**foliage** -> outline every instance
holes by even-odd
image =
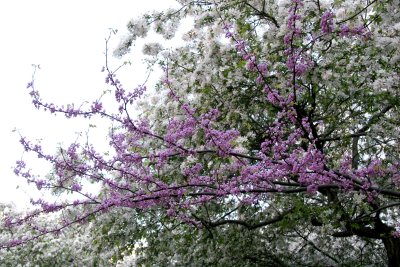
[[[4,249],[0,251],[1,266],[41,266],[45,267],[58,266],[101,266],[108,265],[109,261],[106,253],[102,253],[102,257],[98,257],[93,248],[92,243],[92,239],[90,236],[90,225],[83,227],[71,227],[54,235],[46,235],[36,239],[35,242],[30,242],[17,247]],[[11,230],[5,229],[0,229],[0,238],[1,242],[6,242],[16,237],[29,234],[34,235],[40,235],[40,233],[29,224],[26,224],[16,227]],[[42,227],[60,219],[56,214],[51,216],[40,216],[36,223]],[[12,214],[23,216],[23,214],[16,214],[13,211],[16,207],[2,205],[0,213],[2,220],[6,214],[14,213]]]
[[[128,91],[117,78],[117,73],[107,63],[104,68],[107,84],[112,88],[118,108],[114,111],[99,99],[86,109],[69,105],[65,108],[42,100],[32,81],[28,86],[35,106],[70,118],[99,116],[111,124],[109,136],[110,152],[102,153],[87,142],[73,143],[56,155],[46,154],[40,146],[22,137],[21,142],[25,149],[52,163],[55,168],[47,179],[37,177],[19,160],[15,171],[39,188],[79,194],[83,197],[76,200],[53,203],[45,200],[34,202],[40,207],[24,217],[6,217],[7,227],[38,227],[34,220],[41,214],[63,211],[67,216],[60,224],[41,228],[39,232],[52,233],[81,222],[95,222],[101,225],[90,230],[100,254],[117,243],[114,263],[125,255],[126,264],[152,265],[245,266],[273,266],[380,265],[387,260],[388,266],[397,266],[400,260],[399,201],[400,196],[399,149],[399,1],[291,1],[253,0],[181,1],[182,8],[161,13],[149,13],[128,23],[129,34],[114,53],[119,56],[126,54],[137,38],[143,38],[151,28],[166,39],[172,39],[179,22],[187,17],[193,18],[193,28],[183,36],[185,44],[175,49],[164,49],[161,44],[149,43],[144,48],[150,64],[160,64],[165,74],[153,95],[146,95],[145,85]],[[38,234],[30,232],[20,238],[5,242],[2,247],[13,247],[37,238]],[[101,191],[95,195],[85,189],[86,181],[102,185]],[[142,113],[136,118],[131,114],[138,105]],[[110,230],[116,235],[103,236]]]

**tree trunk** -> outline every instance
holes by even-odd
[[[400,267],[400,238],[389,237],[381,239],[383,242],[387,253],[388,261],[388,266],[391,267]]]

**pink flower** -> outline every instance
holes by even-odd
[[[333,29],[333,19],[334,15],[331,11],[327,11],[325,12],[324,12],[321,18],[320,26],[322,32],[327,34],[332,33]]]

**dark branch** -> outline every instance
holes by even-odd
[[[293,211],[293,208],[284,212],[283,212],[277,216],[272,218],[255,224],[251,224],[245,221],[241,220],[228,219],[224,220],[219,220],[215,222],[205,221],[203,221],[203,223],[210,227],[215,227],[220,226],[226,224],[235,224],[243,226],[250,230],[251,230],[273,224],[282,220],[288,214]]]

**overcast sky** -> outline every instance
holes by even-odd
[[[104,73],[99,72],[104,64],[104,55],[105,39],[109,32],[109,28],[119,29],[119,32],[126,32],[125,26],[128,20],[139,15],[147,10],[164,9],[177,4],[172,0],[149,0],[143,1],[131,0],[13,0],[11,1],[0,1],[0,29],[1,33],[0,52],[0,86],[1,90],[0,105],[0,202],[15,202],[20,208],[32,197],[38,195],[25,186],[24,179],[14,176],[12,168],[16,160],[21,158],[23,151],[18,142],[19,134],[11,132],[15,128],[22,134],[33,139],[42,138],[47,149],[53,149],[60,142],[69,143],[79,129],[74,121],[68,121],[61,116],[55,117],[43,112],[35,110],[31,103],[26,86],[30,80],[33,71],[32,64],[40,64],[41,69],[37,76],[36,89],[40,90],[42,97],[60,104],[66,104],[71,102],[80,103],[85,100],[92,100],[99,96],[104,87]],[[132,87],[144,80],[138,75],[140,66],[133,61],[132,78]],[[45,174],[48,167],[39,165]],[[117,44],[119,37],[114,37]]]

